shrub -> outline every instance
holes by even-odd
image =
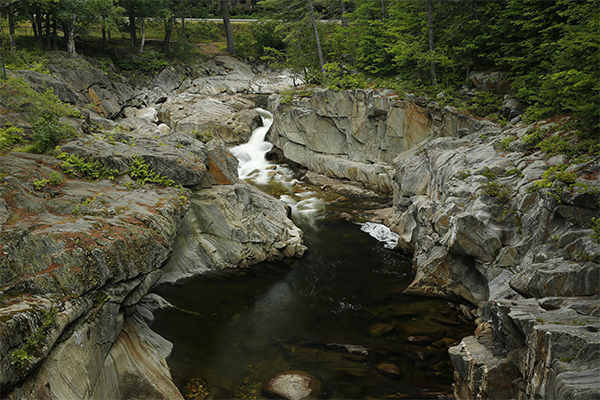
[[[74,107],[70,105],[62,103],[58,97],[54,94],[52,88],[48,89],[44,92],[38,92],[31,87],[22,78],[7,78],[9,79],[0,81],[0,100],[5,108],[11,111],[23,113],[30,120],[34,121],[42,117],[47,117],[51,115],[59,117],[67,116],[72,117],[81,117],[81,113]]]
[[[495,114],[501,110],[502,102],[502,95],[497,93],[489,92],[479,92],[474,95],[473,100],[473,105],[471,111],[475,116],[485,117],[491,114]]]
[[[506,136],[500,143],[500,145],[503,151],[509,151],[510,149],[510,145],[516,138],[513,136]]]
[[[243,57],[254,56],[258,55],[257,47],[257,43],[254,37],[252,26],[247,24],[243,24],[235,27],[233,31],[233,35],[235,46],[236,51],[238,55]]]
[[[66,136],[64,132],[65,126],[58,121],[57,117],[53,115],[50,115],[46,117],[42,117],[33,124],[33,138],[36,144],[36,150],[43,153],[55,147],[62,137]]]
[[[595,242],[600,244],[600,218],[592,218],[592,228],[593,232],[591,235],[592,240]]]
[[[10,125],[5,128],[0,129],[0,150],[4,150],[17,143],[21,143],[23,139],[23,130],[24,129]]]
[[[156,173],[142,158],[138,157],[133,157],[130,166],[128,173],[131,178],[137,181],[138,184],[143,185],[148,182],[158,184],[164,186],[174,186],[175,184],[174,180],[167,179]]]
[[[199,21],[194,23],[190,23],[186,28],[187,36],[191,39],[198,41],[204,41],[209,42],[218,41],[223,38],[224,32],[222,23],[219,23],[207,21]],[[236,45],[237,48],[237,42]]]
[[[347,71],[338,63],[329,63],[324,65],[324,67],[326,74],[327,85],[330,90],[340,90],[361,88],[365,88],[367,80],[363,74],[359,73],[351,73]]]

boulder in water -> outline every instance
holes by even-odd
[[[274,396],[278,396],[284,399],[293,400],[298,400],[316,398],[320,390],[321,384],[317,379],[303,372],[285,372],[277,375],[269,380],[263,389],[266,395]]]

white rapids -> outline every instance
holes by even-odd
[[[293,172],[289,167],[274,163],[266,159],[266,154],[272,149],[273,145],[265,140],[266,135],[273,122],[273,114],[263,109],[256,109],[262,118],[263,126],[256,128],[247,143],[231,148],[231,152],[239,161],[238,171],[240,179],[248,181],[260,186],[271,186],[270,192],[277,192],[280,199],[292,208],[292,216],[303,220],[314,221],[324,210],[324,202],[316,196],[315,192],[309,191],[299,185],[298,181],[293,176]],[[282,190],[287,193],[282,194]]]

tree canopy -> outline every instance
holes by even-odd
[[[10,43],[3,41],[3,48],[14,48],[14,25],[30,24],[40,50],[56,50],[59,45],[75,54],[77,37],[83,37],[90,28],[101,26],[104,45],[113,32],[129,34],[132,49],[144,52],[146,21],[162,23],[164,30],[163,51],[169,54],[173,35],[177,37],[177,45],[183,49],[187,44],[186,17],[222,16],[226,23],[220,34],[227,39],[227,52],[245,56],[263,57],[278,66],[288,68],[302,77],[305,82],[321,83],[334,82],[340,88],[353,86],[370,79],[383,78],[400,82],[412,87],[436,86],[457,87],[464,84],[473,71],[505,71],[510,77],[514,93],[521,101],[533,107],[531,113],[541,118],[555,113],[573,113],[597,127],[600,119],[600,90],[599,75],[600,55],[600,0],[266,0],[258,1],[257,14],[270,21],[231,29],[229,14],[235,15],[239,7],[232,8],[226,0],[0,0],[0,13],[8,20]]]

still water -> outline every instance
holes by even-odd
[[[201,276],[178,284],[160,286],[153,289],[176,307],[156,312],[152,328],[175,345],[168,362],[175,382],[182,391],[190,396],[209,393],[207,398],[244,399],[262,398],[261,388],[270,378],[281,372],[302,371],[318,379],[323,384],[319,398],[331,399],[403,398],[416,399],[437,398],[438,394],[450,392],[453,374],[446,347],[472,332],[472,327],[460,320],[458,313],[445,300],[408,296],[401,293],[412,280],[410,259],[362,231],[360,224],[340,221],[338,213],[353,210],[360,221],[360,210],[379,205],[346,198],[320,198],[315,190],[293,180],[291,171],[285,166],[264,162],[264,153],[270,149],[270,144],[258,139],[255,146],[241,146],[232,150],[241,161],[240,176],[274,194],[292,206],[295,221],[303,230],[307,251],[301,259],[263,263],[244,270],[225,271]],[[198,390],[198,381],[206,385],[202,391]]]

